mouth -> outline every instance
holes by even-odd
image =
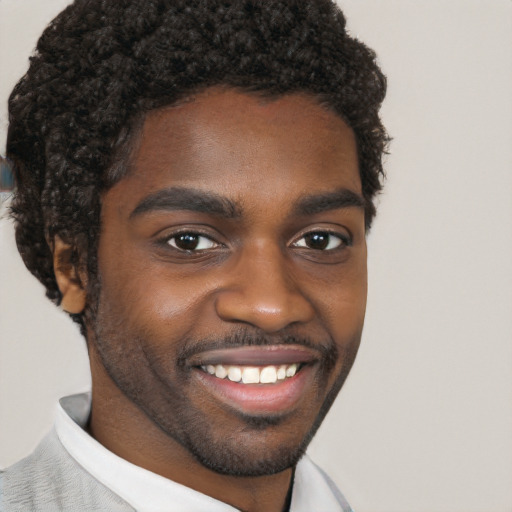
[[[286,413],[295,407],[313,383],[313,369],[320,356],[315,350],[296,345],[276,346],[263,346],[241,347],[208,351],[195,355],[190,362],[196,378],[208,393],[228,406],[246,414],[267,414]]]

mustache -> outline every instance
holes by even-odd
[[[248,330],[239,330],[220,337],[200,339],[184,339],[181,349],[178,351],[176,363],[180,367],[185,367],[188,359],[201,352],[213,350],[260,346],[298,345],[315,351],[320,354],[320,362],[324,365],[331,367],[335,363],[338,358],[338,349],[334,341],[330,336],[322,339],[316,339],[291,333],[282,333],[270,334]]]

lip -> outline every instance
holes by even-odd
[[[231,348],[218,349],[201,352],[190,358],[189,363],[191,366],[212,365],[220,364],[229,365],[251,365],[260,366],[299,363],[307,364],[319,359],[320,355],[317,351],[300,345],[270,345],[268,346],[246,346]]]
[[[246,414],[258,415],[269,414],[284,414],[292,410],[304,395],[308,388],[313,385],[314,369],[318,366],[314,363],[320,360],[321,355],[317,350],[296,344],[280,345],[246,346],[207,350],[193,355],[188,361],[194,376],[205,390],[216,399],[228,406]],[[203,371],[200,367],[204,366],[221,364],[227,366],[261,366],[289,364],[300,364],[301,368],[293,377],[270,384],[246,384],[233,382],[228,379],[220,379]]]
[[[233,382],[228,379],[221,379],[211,375],[197,368],[193,368],[193,374],[207,392],[226,405],[243,413],[253,415],[274,414],[278,413],[283,414],[291,411],[302,398],[307,388],[313,384],[314,365],[308,365],[302,367],[295,376],[273,384],[245,384]]]

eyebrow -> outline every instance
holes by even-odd
[[[300,199],[294,208],[293,214],[298,215],[312,215],[332,210],[353,207],[364,209],[366,208],[366,200],[360,195],[348,189],[343,188],[331,192],[308,196]]]
[[[171,187],[173,188],[164,189],[150,195],[143,199],[130,214],[130,220],[145,213],[162,210],[166,211],[181,210],[198,212],[211,214],[230,219],[241,217],[241,208],[234,202],[226,198],[210,192],[182,187]]]
[[[161,210],[166,211],[184,210],[211,214],[230,219],[240,218],[242,214],[242,208],[230,199],[211,192],[183,187],[173,187],[153,193],[142,200],[130,214],[130,220],[143,214]],[[342,188],[331,192],[307,196],[299,200],[293,209],[293,215],[312,215],[332,210],[353,207],[365,209],[366,205],[365,199],[360,195],[350,190]]]

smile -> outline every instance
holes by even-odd
[[[295,362],[294,364],[270,365],[262,367],[252,366],[237,366],[235,365],[225,366],[221,364],[213,365],[202,365],[201,369],[205,372],[220,379],[227,379],[233,382],[244,384],[274,384],[279,381],[283,381],[290,378],[294,377],[301,366]]]
[[[298,345],[274,345],[272,346],[254,346],[216,349],[199,353],[188,361],[195,370],[194,374],[205,391],[228,406],[246,414],[281,414],[293,410],[313,390],[317,364],[321,356],[316,350]]]

